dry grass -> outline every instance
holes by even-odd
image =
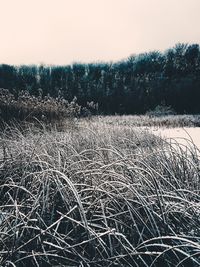
[[[55,98],[48,96],[50,95],[42,97],[41,92],[39,96],[35,96],[31,95],[28,91],[20,91],[16,96],[7,89],[0,88],[0,128],[5,122],[11,124],[14,122],[33,122],[36,124],[38,121],[44,124],[53,126],[58,125],[61,127],[63,126],[63,122],[65,118],[71,119],[79,116],[83,113],[91,113],[85,106],[84,108],[78,105],[76,96],[70,103],[61,96]],[[96,104],[90,101],[87,105],[91,110],[96,108]]]
[[[99,120],[100,122],[103,120],[106,124],[115,126],[117,125],[121,126],[136,127],[200,127],[200,115],[171,115],[159,116],[139,115],[124,115],[120,116],[107,116],[102,119],[103,118],[101,117],[95,118],[95,121]]]
[[[142,132],[131,127],[122,127],[120,123],[116,124],[117,118],[113,118],[113,122],[109,124],[104,121],[81,120],[77,127],[72,129],[68,126],[65,132],[51,131],[28,128],[23,132],[16,127],[8,130],[1,134],[0,147],[0,266],[178,266],[199,266],[200,262],[200,206],[199,202],[200,184],[200,163],[195,146],[187,152],[177,149],[147,132]]]

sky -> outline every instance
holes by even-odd
[[[156,50],[164,51],[168,48],[172,47],[177,43],[200,43],[200,0],[0,0],[0,63],[11,64],[52,64],[63,65],[70,64],[74,62],[80,62],[115,61],[126,58],[132,54],[136,54]]]

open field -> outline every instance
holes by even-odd
[[[200,127],[200,115],[173,115],[159,116],[137,115],[122,115],[120,116],[114,116],[96,117],[95,120],[97,122],[99,121],[107,124],[116,126],[116,125],[120,126],[137,127],[163,127],[167,128],[182,127]]]
[[[23,131],[16,127],[7,129],[0,138],[0,266],[139,266],[200,266],[200,162],[197,149],[194,145],[189,147],[187,151],[177,144],[173,145],[141,128],[135,128],[135,126],[152,126],[153,122],[141,117],[131,121],[129,116],[99,117],[90,120],[82,119],[71,124],[67,124],[64,131],[37,129],[32,126]],[[185,119],[181,120],[176,117],[166,119],[156,118],[156,127],[169,121],[168,126],[179,127],[181,121],[190,121],[186,115]],[[193,127],[194,123],[190,117]]]

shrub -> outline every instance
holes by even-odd
[[[161,104],[161,105],[156,106],[154,110],[151,110],[146,113],[147,115],[152,116],[159,116],[157,117],[161,116],[170,115],[175,115],[176,113],[172,108],[171,106],[166,106]]]

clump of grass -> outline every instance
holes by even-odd
[[[197,148],[193,147],[188,151],[183,151],[181,147],[175,147],[145,132],[137,131],[131,128],[101,125],[86,121],[82,121],[78,129],[72,131],[68,128],[65,132],[49,131],[38,129],[33,133],[33,128],[22,133],[19,128],[11,129],[8,136],[7,131],[1,135],[0,146],[0,266],[159,266],[198,266],[200,262],[200,230],[199,226],[200,220],[200,188],[199,184],[200,174],[198,153]]]
[[[91,116],[92,112],[96,112],[99,106],[93,102],[88,102],[86,107],[81,107],[78,103],[76,97],[70,102],[60,96],[54,98],[48,95],[43,97],[41,91],[39,91],[39,96],[32,95],[27,91],[21,91],[16,95],[12,94],[9,90],[5,89],[0,89],[0,126],[5,123],[22,122],[33,122],[39,125],[41,121],[43,124],[50,125],[55,125],[62,126],[65,124],[65,120],[68,119],[71,124],[75,117],[76,118],[82,116]]]
[[[21,121],[26,120],[31,121],[35,118],[42,121],[46,120],[47,122],[51,122],[56,120],[60,120],[64,115],[65,117],[66,109],[64,103],[50,97],[45,97],[43,100],[42,97],[31,96],[27,91],[21,91],[17,97],[13,97],[15,96],[7,90],[1,88],[0,93],[0,105],[1,119],[6,122],[8,122],[14,119]]]

